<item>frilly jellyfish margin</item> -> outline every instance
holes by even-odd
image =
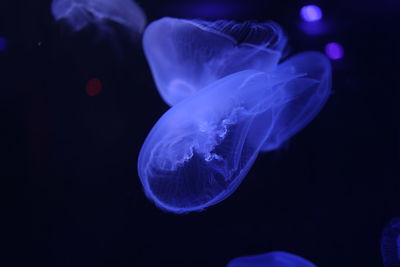
[[[304,116],[304,110],[312,110],[305,115],[315,114],[320,110],[330,94],[330,62],[324,55],[316,52],[304,52],[288,60],[274,71],[268,72],[249,70],[239,72],[220,79],[175,105],[163,115],[153,128],[146,139],[139,155],[138,170],[146,195],[159,207],[170,212],[179,213],[198,211],[221,201],[233,193],[245,176],[262,148],[268,150],[277,146],[282,140],[291,135],[309,121],[310,117]]]

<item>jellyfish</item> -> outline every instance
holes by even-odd
[[[139,154],[138,165],[138,173],[146,194],[159,208],[176,213],[185,213],[193,211],[200,211],[225,199],[235,191],[251,167],[260,151],[270,149],[289,136],[309,118],[304,118],[303,106],[308,110],[315,112],[322,107],[330,92],[330,84],[328,80],[320,80],[329,78],[329,62],[324,55],[317,52],[304,52],[293,57],[273,71],[265,72],[253,69],[236,72],[219,79],[173,106],[160,118],[148,135]]]
[[[385,267],[396,267],[400,266],[400,217],[393,219],[385,228],[382,233],[381,246],[381,250],[383,261]]]
[[[272,252],[264,254],[248,256],[244,256],[236,258],[232,260],[228,263],[227,267],[316,267],[314,264],[303,258],[299,256],[290,253],[277,251],[276,252]]]
[[[142,32],[146,23],[146,18],[144,13],[140,7],[136,3],[131,0],[112,0],[114,1],[106,0],[53,0],[52,5],[52,14],[56,20],[65,20],[71,26],[74,31],[79,31],[86,27],[92,23],[100,27],[102,31],[107,31],[108,29],[105,23],[106,20],[122,25],[130,31],[137,34]]]
[[[243,23],[221,20],[211,22],[200,20],[191,20],[166,17],[151,23],[145,30],[143,38],[143,48],[148,61],[156,84],[160,94],[167,104],[171,106],[200,90],[216,80],[239,71],[250,69],[254,69],[266,72],[275,69],[283,54],[287,39],[280,26],[274,22],[268,22],[260,23],[249,21]]]

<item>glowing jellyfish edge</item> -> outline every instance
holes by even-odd
[[[317,267],[313,263],[297,255],[285,252],[279,251],[275,251],[267,253],[257,255],[243,256],[239,257],[232,260],[228,263],[227,267],[287,267]]]
[[[51,9],[53,16],[56,20],[60,20],[65,19],[67,22],[75,31],[79,31],[86,27],[88,24],[93,23],[97,24],[102,30],[106,31],[106,28],[104,24],[104,20],[109,20],[124,26],[137,33],[141,33],[143,31],[146,24],[146,16],[140,7],[134,2],[130,0],[116,0],[112,1],[104,0],[53,0]]]

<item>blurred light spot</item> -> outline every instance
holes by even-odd
[[[99,78],[93,78],[88,81],[86,85],[86,93],[90,96],[95,96],[99,94],[102,90],[102,84]]]
[[[7,39],[6,39],[2,37],[0,37],[0,52],[2,52],[6,50],[7,48]]]
[[[337,60],[342,58],[344,55],[344,50],[341,44],[334,42],[330,42],[332,43],[328,43],[325,47],[325,52],[328,57],[333,60]]]
[[[318,6],[314,5],[305,5],[307,6],[303,6],[300,11],[300,14],[303,20],[309,22],[313,22],[318,21],[322,19],[322,12],[320,8]]]

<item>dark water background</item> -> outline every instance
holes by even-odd
[[[273,18],[287,30],[292,53],[310,49],[322,51],[326,42],[337,41],[345,47],[345,58],[334,63],[333,95],[315,120],[291,140],[286,149],[268,154],[261,154],[239,189],[229,198],[204,212],[178,216],[160,211],[143,194],[136,170],[136,161],[141,145],[152,126],[168,107],[158,95],[139,42],[132,42],[125,30],[113,24],[115,34],[112,39],[100,39],[95,27],[72,35],[63,24],[54,23],[50,10],[50,1],[2,1],[0,5],[0,35],[8,39],[8,49],[0,54],[1,167],[0,172],[4,190],[3,211],[5,253],[12,262],[2,266],[98,267],[157,266],[189,267],[224,266],[233,257],[282,250],[301,255],[321,267],[366,267],[381,266],[379,245],[382,228],[392,217],[400,215],[400,107],[400,3],[396,1],[313,1],[323,9],[329,31],[319,36],[309,36],[299,29],[299,8],[310,1],[254,0],[232,1],[139,1],[150,22],[164,16],[268,20]],[[98,96],[88,96],[85,91],[86,82],[95,76],[102,81],[103,89]]]

